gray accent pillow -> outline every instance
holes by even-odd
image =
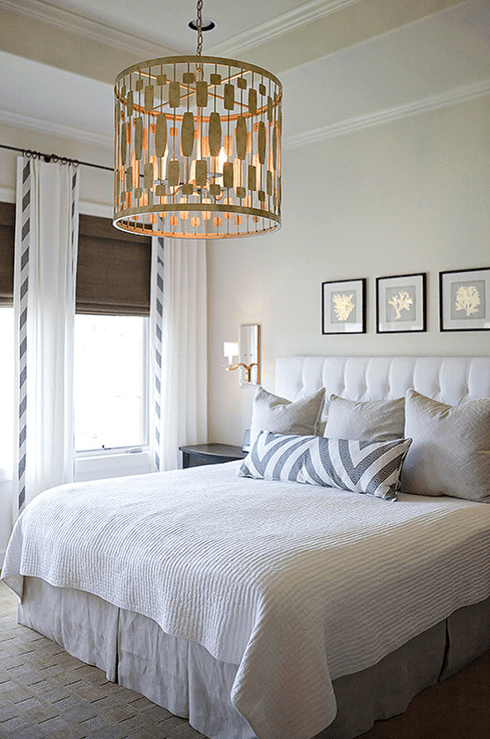
[[[400,489],[405,492],[431,496],[446,495],[481,502],[490,502],[490,399],[471,400],[452,407],[424,396],[411,389],[406,395],[405,434],[414,440],[404,466]]]
[[[328,415],[324,436],[329,438],[360,439],[382,441],[397,439],[404,437],[405,415],[405,399],[365,401],[352,401],[333,394],[330,399]]]
[[[329,439],[324,437],[310,436],[283,435],[262,431],[258,436],[254,446],[237,471],[238,476],[287,482],[288,481],[347,490],[353,492],[369,494],[386,500],[397,501],[396,491],[403,463],[411,443],[411,439],[399,439],[387,442],[378,442],[363,440]]]
[[[323,388],[313,395],[303,398],[293,402],[269,392],[260,386],[256,393],[253,404],[251,427],[251,445],[253,445],[260,431],[266,430],[278,433],[286,433],[302,435],[313,435],[317,434],[324,402],[325,392]]]

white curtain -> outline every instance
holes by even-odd
[[[180,445],[203,443],[207,441],[207,316],[206,249],[204,241],[152,238],[152,273],[150,321],[152,342],[151,346],[152,358],[151,378],[153,415],[154,422],[150,426],[154,470],[176,469],[181,466]]]
[[[77,167],[19,157],[17,164],[16,224],[15,244],[14,311],[17,336],[15,396],[14,492],[15,506],[18,512],[39,493],[49,487],[73,480],[75,459],[73,413],[73,351],[78,230],[78,172]]]

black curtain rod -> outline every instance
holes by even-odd
[[[46,154],[39,152],[6,145],[0,143],[0,148],[20,152],[28,158],[37,159],[41,159],[47,163],[51,162],[65,164],[73,164],[76,166],[86,166],[99,169],[113,172],[113,168],[88,162],[80,161],[64,157],[60,157],[54,154]]]

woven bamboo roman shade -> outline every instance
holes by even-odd
[[[76,309],[78,313],[99,313],[125,315],[149,315],[150,305],[150,283],[151,243],[148,237],[125,233],[115,230],[110,219],[80,215],[77,278]]]
[[[15,208],[14,204],[0,202],[0,303],[12,303],[13,297],[14,254]]]
[[[80,214],[77,278],[76,309],[78,313],[110,314],[117,315],[149,315],[150,297],[150,281],[151,245],[148,237],[125,233],[114,229],[110,219]],[[0,203],[0,303],[11,303],[13,299],[13,276],[15,220],[15,204]]]

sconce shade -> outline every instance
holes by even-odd
[[[115,178],[114,225],[119,229],[144,234],[178,238],[228,238],[267,233],[281,227],[281,171],[282,85],[274,75],[259,67],[230,59],[201,56],[180,56],[155,59],[131,66],[118,75],[115,85]]]
[[[228,358],[229,362],[231,363],[234,357],[239,355],[239,347],[238,342],[224,342],[223,347],[223,353],[224,357]]]

